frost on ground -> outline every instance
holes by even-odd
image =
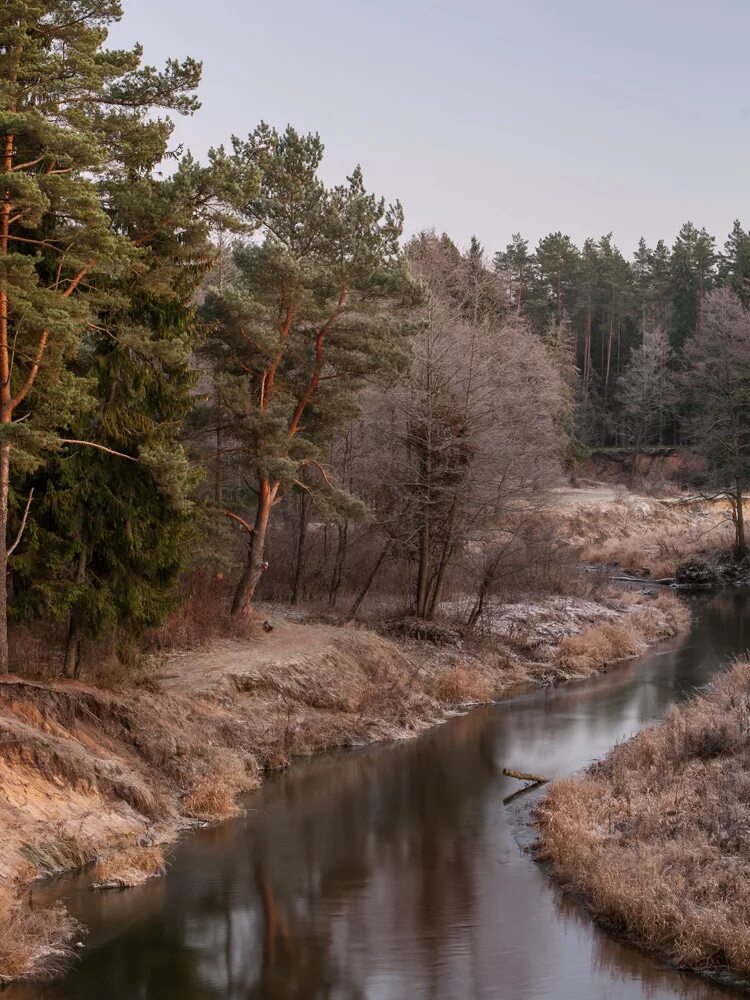
[[[554,649],[564,637],[579,633],[586,627],[608,621],[613,622],[621,620],[624,606],[609,606],[592,600],[554,596],[543,600],[506,604],[489,604],[482,615],[478,627],[483,635],[505,639],[511,644],[537,650],[542,655],[552,655]],[[449,616],[460,613],[461,607],[458,603],[445,605],[442,610]]]
[[[558,661],[563,665],[574,666],[577,654],[579,668],[597,668],[615,660],[637,655],[655,641],[677,633],[689,623],[689,617],[683,604],[670,593],[664,592],[655,595],[631,592],[611,592],[599,600],[553,596],[540,601],[488,605],[478,623],[479,632],[485,639],[506,646],[512,653],[543,663]],[[445,614],[460,615],[464,610],[460,604],[444,606]],[[594,655],[584,662],[587,650]]]

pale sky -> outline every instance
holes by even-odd
[[[232,133],[246,135],[262,119],[282,129],[288,122],[303,131],[318,131],[325,144],[324,179],[335,184],[360,162],[368,189],[404,203],[408,233],[431,227],[447,232],[462,245],[475,233],[492,253],[519,231],[534,244],[542,234],[560,229],[577,241],[611,231],[623,252],[629,255],[642,233],[652,245],[660,235],[670,241],[686,218],[714,232],[721,247],[735,216],[750,228],[750,94],[747,51],[750,40],[750,4],[745,0],[447,0],[164,0],[124,0],[125,18],[112,34],[111,45],[142,41],[148,63],[190,55],[204,62],[201,112],[178,125],[177,137],[201,159],[210,146],[226,143]]]

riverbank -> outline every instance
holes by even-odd
[[[685,628],[690,616],[674,596],[619,593],[592,600],[556,598],[495,608],[481,641],[435,645],[412,638],[395,639],[357,629],[273,620],[274,630],[252,640],[228,640],[165,657],[139,686],[107,690],[76,682],[42,683],[14,677],[0,682],[0,778],[4,793],[0,811],[0,829],[5,849],[0,864],[0,975],[6,979],[37,973],[58,962],[76,930],[59,910],[44,916],[29,907],[21,891],[35,879],[96,861],[91,882],[130,885],[161,872],[164,848],[187,826],[235,815],[241,797],[259,783],[267,771],[317,751],[412,736],[469,705],[505,697],[525,686],[587,676],[617,660],[639,655],[649,644]]]
[[[540,835],[537,854],[565,889],[580,899],[595,918],[617,934],[657,952],[677,966],[724,979],[750,981],[750,860],[747,837],[750,826],[750,661],[735,664],[704,692],[680,707],[672,707],[664,720],[614,748],[609,755],[583,774],[555,782],[537,810]]]
[[[655,580],[676,578],[682,566],[712,566],[731,556],[735,536],[730,506],[726,499],[679,495],[659,498],[632,494],[623,488],[597,488],[557,491],[556,512],[559,523],[558,533],[577,551],[581,562],[615,567],[624,572]],[[717,588],[726,581],[721,573],[715,572],[693,582],[702,587],[708,580]]]

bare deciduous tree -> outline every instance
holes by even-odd
[[[690,424],[695,442],[708,458],[720,487],[725,488],[732,505],[735,530],[735,554],[739,559],[746,554],[743,495],[746,481],[750,472],[750,314],[733,291],[725,288],[710,293],[704,301],[701,326],[686,344],[684,382],[692,403]]]

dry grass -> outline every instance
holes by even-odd
[[[684,630],[690,622],[690,614],[681,601],[668,591],[662,591],[653,599],[642,604],[639,595],[629,597],[634,602],[631,612],[619,622],[605,622],[589,627],[574,635],[567,636],[561,640],[557,658],[561,667],[578,675],[588,675],[614,662],[638,656],[652,643]]]
[[[485,702],[493,696],[493,686],[486,676],[473,666],[467,664],[455,663],[439,673],[434,679],[431,685],[431,693],[439,702],[449,705],[461,705]]]
[[[561,530],[578,549],[580,558],[584,562],[617,565],[622,571],[657,579],[674,576],[677,566],[686,561],[709,558],[714,553],[729,550],[733,543],[734,531],[726,504],[721,501],[663,502],[649,498],[624,494],[621,498],[607,504],[579,508],[561,516]]]
[[[132,845],[110,851],[97,860],[93,873],[92,885],[96,888],[123,888],[137,886],[152,878],[166,874],[166,863],[163,849],[158,845]]]
[[[586,774],[555,783],[539,811],[541,831],[540,858],[549,862],[561,882],[582,896],[595,916],[618,932],[668,956],[676,964],[702,972],[729,973],[750,980],[750,848],[750,663],[736,664],[705,693],[681,707],[672,708],[664,721],[621,745]]]
[[[229,818],[238,814],[238,798],[244,793],[258,786],[259,780],[256,774],[249,772],[241,755],[235,751],[227,749],[217,750],[208,759],[193,781],[187,793],[182,799],[181,810],[184,815],[205,822],[214,822]]]
[[[0,983],[6,983],[17,979],[45,974],[50,975],[60,969],[70,954],[70,945],[79,927],[62,906],[32,909],[28,896],[15,894],[6,886],[0,888]]]
[[[149,630],[144,641],[144,649],[150,653],[183,648],[193,648],[212,639],[223,637],[252,638],[262,633],[262,618],[246,620],[232,616],[230,612],[232,596],[231,583],[222,572],[210,573],[197,571],[184,576],[181,587],[181,598],[178,606],[161,626]]]
[[[559,661],[562,666],[578,672],[592,672],[612,662],[634,657],[647,648],[635,621],[624,624],[606,623],[588,628],[578,634],[564,638],[560,644]]]
[[[57,828],[50,831],[50,837],[33,844],[26,843],[22,845],[21,852],[29,865],[29,870],[24,873],[28,880],[48,877],[83,866],[96,856],[96,845],[88,838],[81,834],[71,833],[63,829],[60,823]]]

